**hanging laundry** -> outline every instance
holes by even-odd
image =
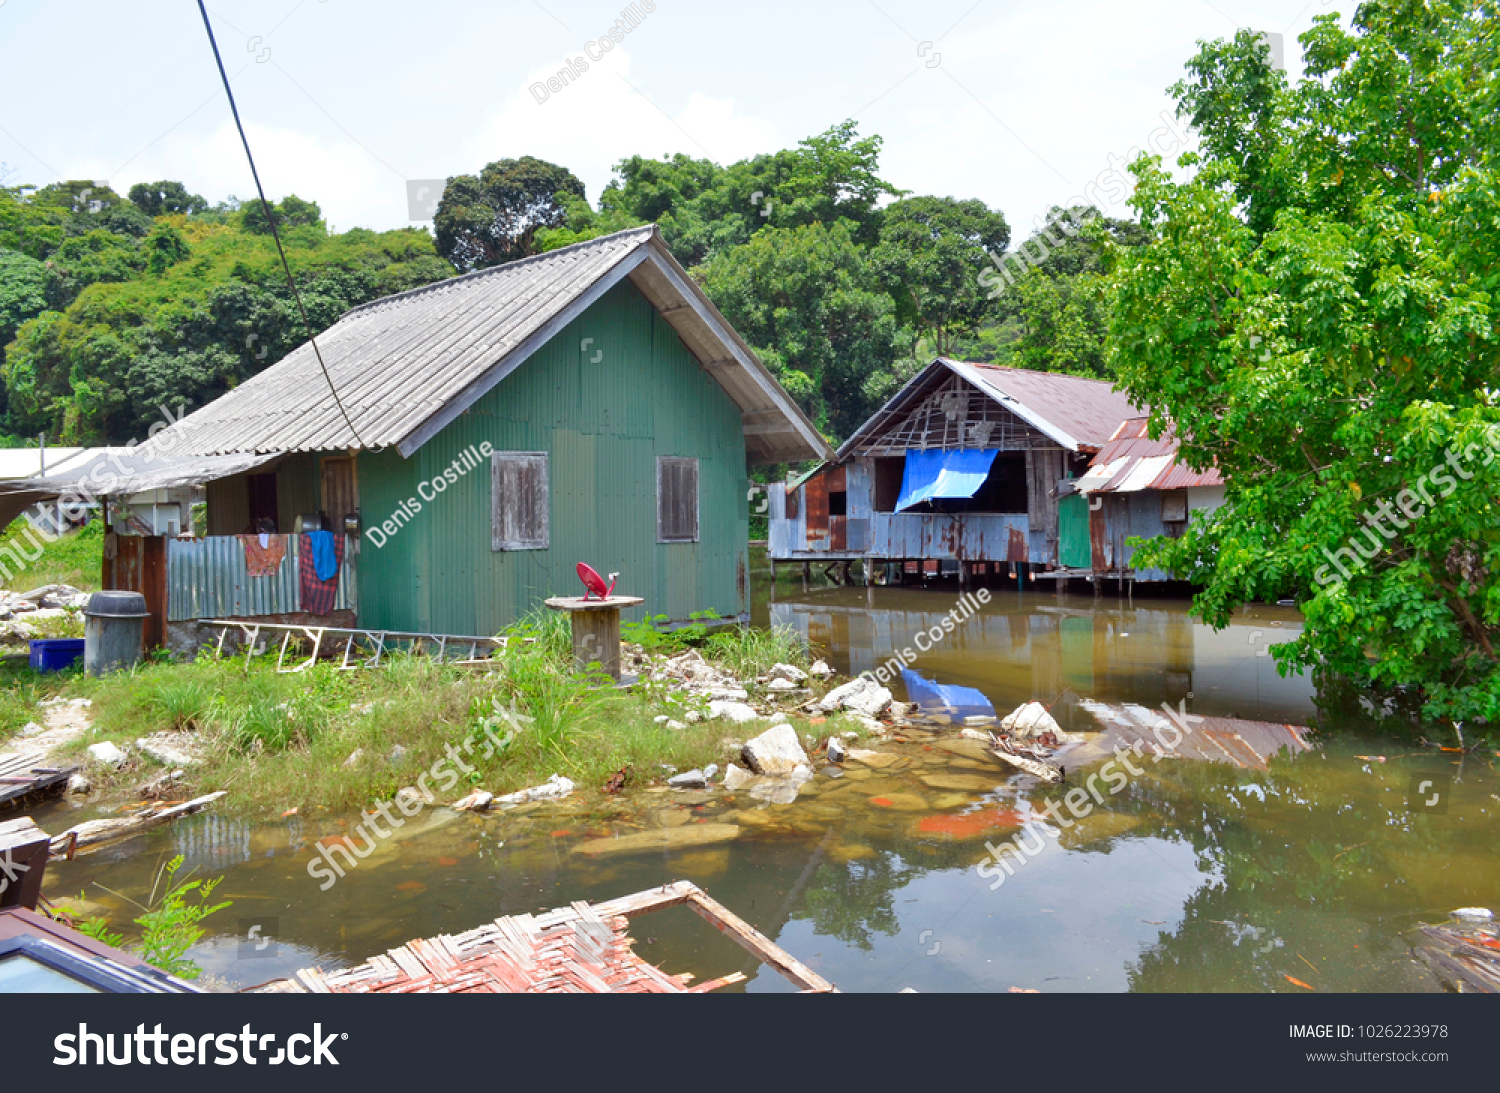
[[[279,570],[284,559],[286,550],[285,537],[278,535],[270,535],[262,534],[258,536],[252,535],[237,535],[245,550],[247,574],[251,577],[261,577],[274,576]]]
[[[302,610],[317,616],[326,616],[332,612],[337,595],[344,543],[343,536],[326,531],[313,531],[300,534],[298,561]]]

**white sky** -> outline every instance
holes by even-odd
[[[539,105],[527,90],[608,30],[625,5],[619,0],[470,0],[211,0],[210,13],[266,188],[273,200],[292,192],[319,202],[331,227],[385,229],[409,224],[405,181],[477,172],[487,161],[530,154],[570,167],[594,203],[619,158],[680,152],[725,162],[785,147],[852,116],[863,133],[883,136],[882,176],[917,193],[979,198],[1006,213],[1018,240],[1050,205],[1062,203],[1146,142],[1172,104],[1165,92],[1201,40],[1232,35],[1237,25],[1284,33],[1290,74],[1300,71],[1299,35],[1319,12],[1353,8],[1323,0],[1089,0],[1065,5],[989,0],[766,0],[757,4],[666,0],[582,77]],[[122,195],[134,181],[172,178],[212,201],[254,193],[196,6],[187,0],[0,0],[0,160],[15,169],[10,184],[104,178]]]

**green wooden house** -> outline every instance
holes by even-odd
[[[272,367],[162,433],[173,467],[218,466],[237,456],[236,473],[207,480],[208,540],[166,544],[168,618],[295,617],[296,583],[282,574],[280,592],[245,573],[241,535],[254,531],[294,532],[306,516],[318,513],[345,536],[338,604],[342,625],[351,614],[361,628],[467,635],[492,634],[549,596],[582,594],[575,563],[619,574],[618,592],[646,600],[636,612],[682,620],[701,610],[743,619],[749,611],[747,496],[749,466],[830,457],[826,442],[665,247],[656,228],[645,226],[365,304]]]

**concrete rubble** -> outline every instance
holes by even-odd
[[[892,704],[892,692],[869,678],[861,676],[830,690],[815,706],[824,713],[845,710],[872,718],[877,717]]]
[[[93,759],[103,764],[116,768],[124,765],[128,758],[128,754],[111,742],[103,741],[89,746],[86,750]]]
[[[186,734],[157,733],[150,736],[136,739],[136,744],[140,751],[149,758],[169,768],[183,768],[193,766],[202,761],[194,749],[195,742],[193,738]]]
[[[508,808],[535,801],[558,800],[571,795],[576,787],[574,781],[554,773],[546,783],[492,799],[495,807]]]

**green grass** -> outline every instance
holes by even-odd
[[[95,730],[70,748],[80,754],[88,743],[108,738],[124,745],[153,731],[193,730],[206,760],[190,774],[193,792],[230,791],[229,808],[276,813],[288,807],[345,809],[392,797],[469,740],[474,742],[463,756],[474,773],[461,775],[454,786],[434,778],[441,799],[451,802],[475,786],[500,795],[543,782],[555,772],[596,791],[616,771],[627,768],[636,782],[658,779],[662,762],[684,769],[727,760],[726,738],[744,739],[743,726],[711,721],[672,731],[653,721],[662,708],[649,700],[572,674],[542,641],[511,647],[498,670],[484,673],[440,664],[424,657],[397,656],[379,670],[344,673],[323,663],[301,674],[278,674],[268,662],[204,658],[191,663],[149,663],[95,683]],[[119,772],[93,771],[102,787],[136,785],[157,771],[140,756]],[[515,710],[520,727],[502,750],[483,756],[486,725],[501,740],[510,731],[501,710]]]
[[[103,521],[95,519],[83,528],[65,535],[53,542],[47,542],[40,533],[26,534],[31,525],[23,516],[12,522],[0,537],[0,587],[15,591],[25,591],[48,584],[67,584],[85,591],[96,591],[100,585],[104,529]]]
[[[768,630],[749,627],[733,627],[710,634],[704,641],[704,655],[722,664],[746,681],[762,675],[779,662],[804,668],[809,662],[809,650],[800,635],[790,628],[776,627]]]
[[[607,680],[573,671],[567,618],[559,613],[539,610],[507,629],[508,646],[489,671],[446,665],[424,656],[397,655],[375,670],[341,671],[324,661],[298,673],[276,673],[272,657],[218,659],[206,652],[193,662],[157,658],[103,679],[82,679],[75,672],[0,685],[0,735],[34,718],[36,697],[60,689],[94,698],[94,730],[65,751],[82,762],[87,744],[108,739],[126,746],[152,732],[192,732],[205,759],[189,773],[192,792],[230,791],[227,807],[244,812],[361,808],[392,796],[438,766],[458,776],[431,775],[440,799],[452,802],[475,786],[499,795],[544,782],[555,772],[595,791],[622,768],[637,785],[662,778],[662,763],[684,770],[733,758],[727,741],[760,731],[754,727],[707,720],[674,730],[654,721],[662,713],[684,722],[691,703],[661,685],[621,691]],[[734,628],[693,635],[707,657],[749,680],[779,661],[804,664],[808,652],[793,632]],[[159,773],[152,761],[136,754],[122,770],[91,769],[96,785],[124,791]],[[825,736],[835,725],[793,717],[793,725],[803,738]],[[464,772],[445,757],[468,742]]]

